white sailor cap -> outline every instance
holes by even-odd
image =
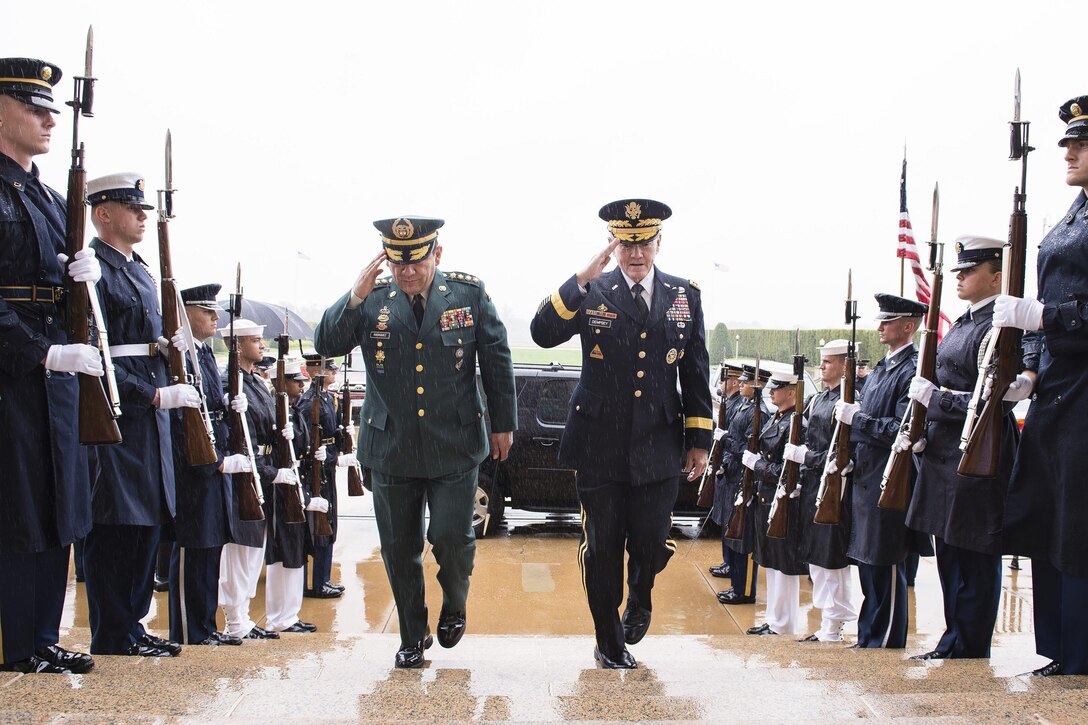
[[[285,378],[298,381],[305,381],[309,379],[302,370],[305,361],[299,358],[285,358]]]
[[[772,371],[768,385],[769,390],[773,390],[788,387],[797,383],[798,379],[792,372],[780,371]]]
[[[233,325],[233,332],[235,337],[263,336],[265,325],[260,325],[253,321],[243,318],[235,318]],[[219,333],[225,338],[229,337],[231,332],[230,324],[219,329]]]
[[[846,339],[835,339],[828,342],[818,349],[822,357],[823,356],[844,355],[848,353],[849,343]]]
[[[1001,260],[1005,242],[997,239],[978,236],[961,236],[956,239],[955,248],[957,255],[957,263],[949,269],[954,272],[972,268],[987,260]]]

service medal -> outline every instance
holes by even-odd
[[[673,364],[677,360],[678,354],[677,350],[674,347],[667,352],[666,359],[667,364]]]

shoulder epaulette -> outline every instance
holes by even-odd
[[[689,280],[689,285],[693,288],[697,290],[701,290],[700,286],[693,280]]]
[[[458,272],[447,272],[446,275],[447,279],[458,281],[479,286],[483,284],[481,279],[475,276]]]
[[[380,278],[375,281],[375,287],[384,286],[391,284],[392,280],[392,276]]]

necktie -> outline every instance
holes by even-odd
[[[423,299],[421,294],[417,294],[414,299],[412,305],[412,309],[418,326],[421,326],[424,313]]]
[[[644,289],[640,283],[636,283],[631,288],[634,296],[634,300],[638,313],[640,322],[645,322],[648,315],[648,308],[645,300],[642,295],[643,289]]]

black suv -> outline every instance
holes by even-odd
[[[579,513],[575,482],[575,471],[558,462],[559,441],[565,426],[570,400],[580,376],[580,366],[515,363],[514,367],[517,396],[519,429],[514,433],[514,442],[507,460],[501,463],[486,459],[480,468],[477,498],[476,534],[482,537],[499,528],[506,507],[546,513]],[[673,515],[686,516],[704,516],[708,511],[696,505],[698,481],[689,482],[683,476]]]

